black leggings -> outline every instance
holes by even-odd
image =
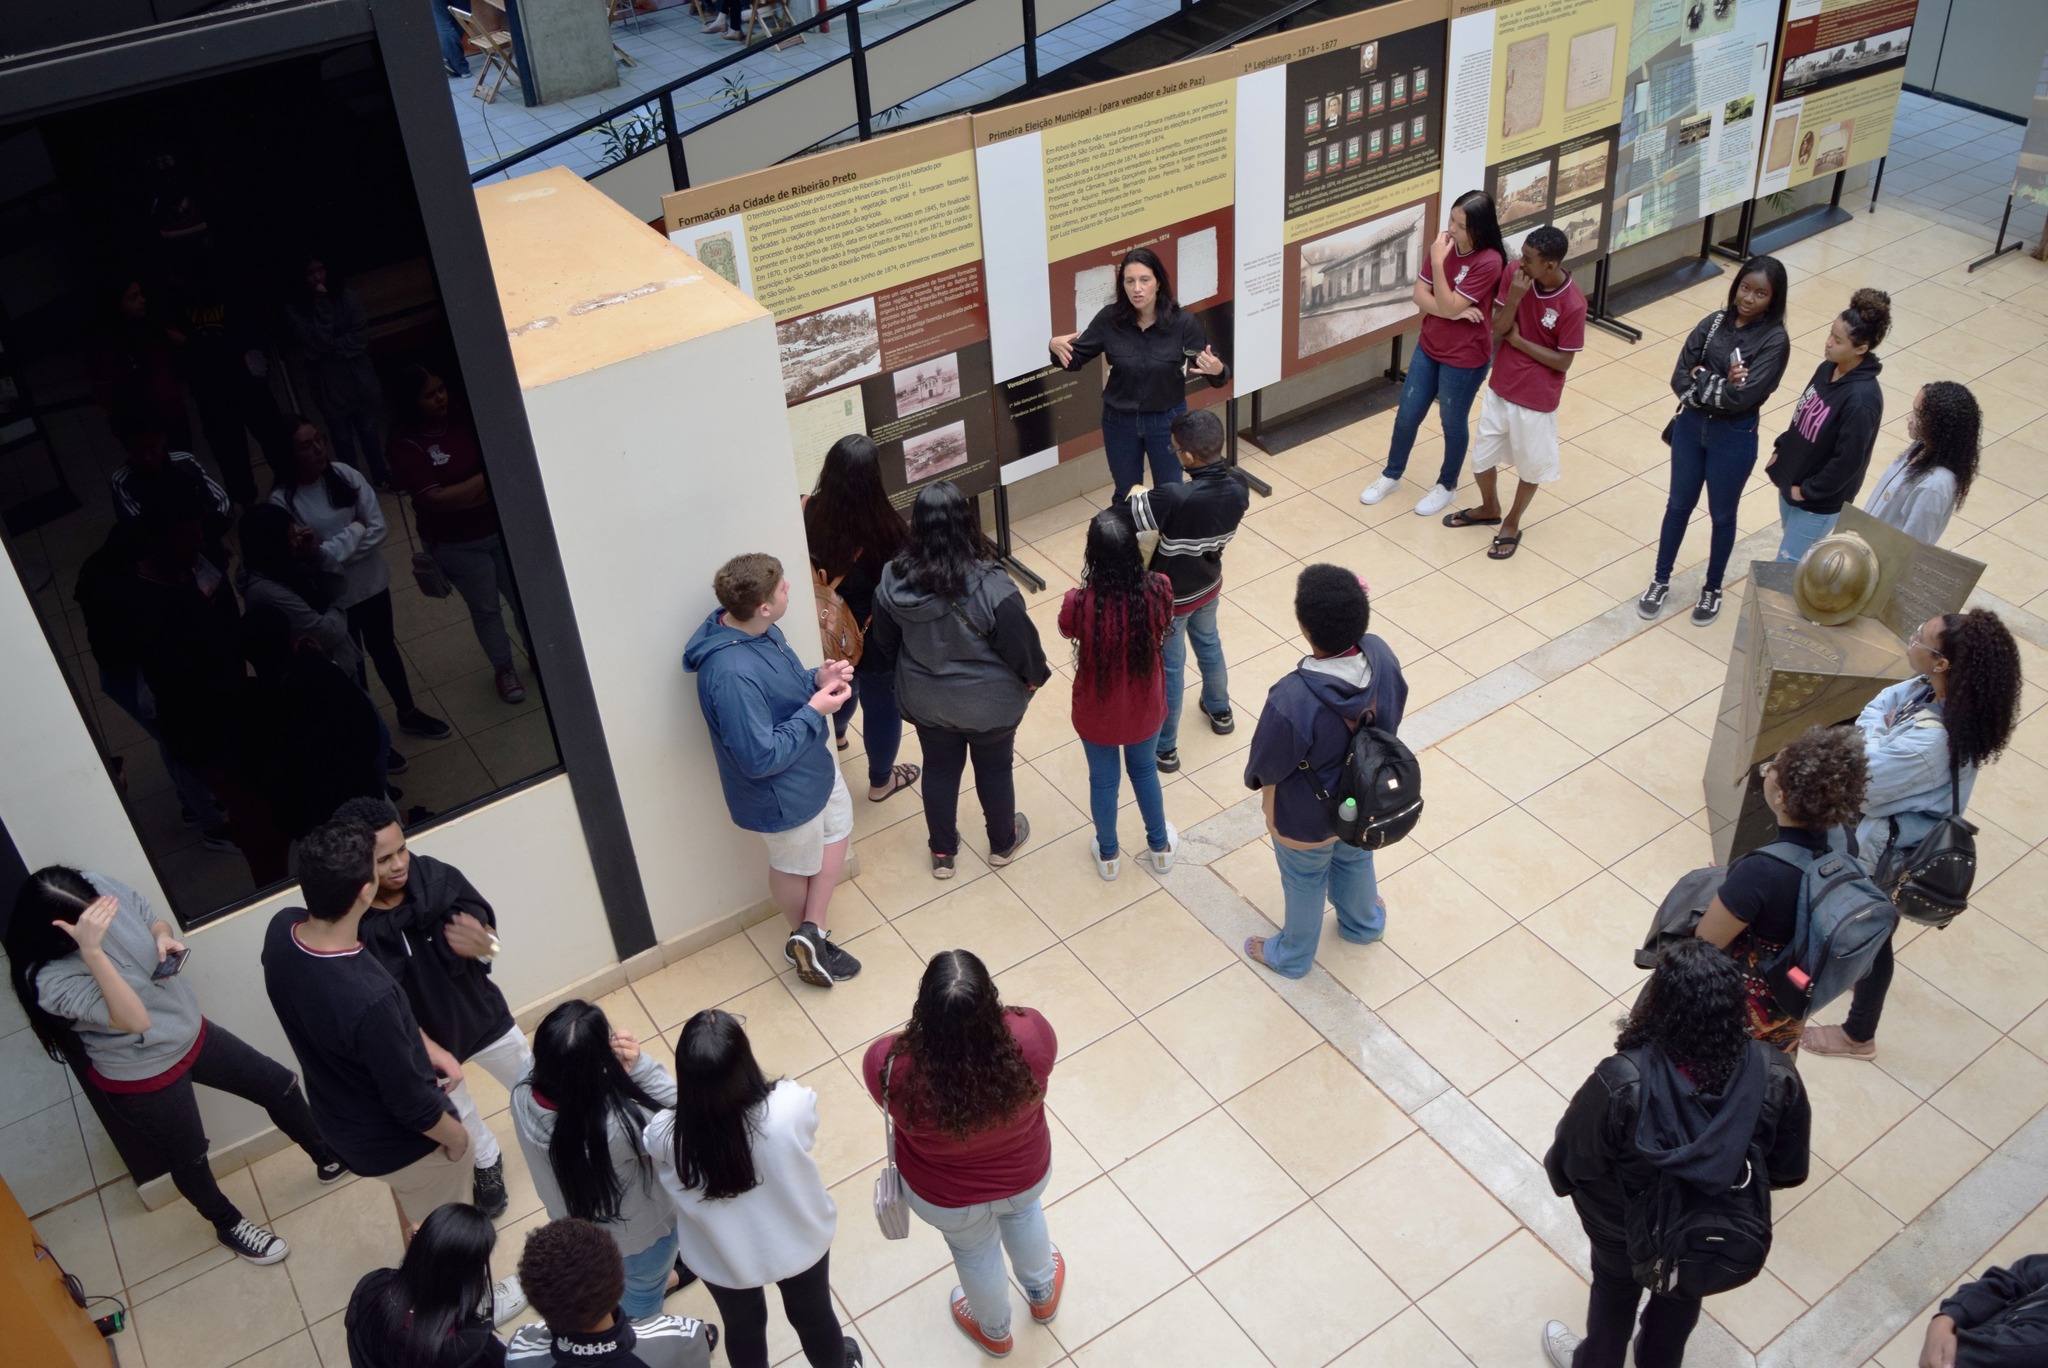
[[[1637,1309],[1645,1290],[1634,1278],[1625,1246],[1593,1236],[1589,1230],[1593,1275],[1587,1315],[1587,1336],[1573,1357],[1573,1368],[1623,1368],[1631,1334],[1637,1332]],[[1686,1343],[1701,1313],[1699,1299],[1652,1292],[1643,1311],[1635,1344],[1636,1368],[1680,1368]]]
[[[208,1163],[208,1143],[194,1089],[196,1083],[239,1096],[264,1108],[274,1123],[319,1165],[334,1159],[311,1116],[305,1097],[292,1071],[253,1048],[222,1027],[208,1021],[201,1050],[188,1071],[169,1087],[146,1093],[101,1092],[109,1106],[161,1149],[176,1189],[219,1230],[233,1229],[243,1215],[220,1190]]]
[[[798,1335],[806,1361],[813,1368],[845,1368],[845,1340],[831,1300],[828,1277],[829,1250],[812,1268],[777,1283],[786,1317]],[[764,1288],[730,1289],[704,1280],[724,1322],[724,1345],[731,1368],[768,1368],[767,1309]]]
[[[391,595],[388,589],[346,608],[346,619],[350,636],[375,664],[378,675],[392,699],[401,720],[415,709],[415,702],[395,635]],[[367,678],[363,677],[358,679],[367,693]]]
[[[1016,817],[1013,771],[1016,727],[984,732],[968,732],[915,725],[924,762],[923,789],[929,848],[935,854],[958,854],[960,845],[957,821],[960,784],[970,753],[991,851],[1004,853],[1016,845]]]
[[[1894,971],[1892,939],[1889,935],[1866,975],[1854,985],[1849,1013],[1844,1023],[1844,1032],[1859,1043],[1866,1043],[1874,1039]]]

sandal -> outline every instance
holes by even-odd
[[[840,734],[835,739],[835,747],[838,752],[846,752],[850,746],[850,742],[846,734]]]
[[[1488,526],[1497,525],[1502,522],[1502,516],[1484,517],[1478,516],[1479,510],[1474,508],[1458,510],[1444,516],[1442,520],[1443,525],[1454,528],[1473,526]]]
[[[1262,966],[1266,965],[1262,952],[1265,937],[1247,937],[1243,944],[1243,952],[1247,958]]]
[[[1512,558],[1518,548],[1523,534],[1519,531],[1511,536],[1496,535],[1487,553],[1488,558],[1500,561]]]
[[[881,802],[913,784],[921,776],[921,767],[915,764],[901,763],[893,767],[890,778],[890,787],[878,797],[870,794],[869,801],[877,803]]]

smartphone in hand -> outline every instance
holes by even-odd
[[[185,948],[168,955],[157,964],[151,974],[152,981],[161,981],[177,975],[190,954],[190,948]]]

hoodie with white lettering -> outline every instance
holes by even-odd
[[[1866,354],[1849,374],[1835,380],[1833,363],[1823,361],[1796,402],[1787,430],[1777,437],[1766,473],[1792,506],[1813,514],[1834,515],[1855,498],[1866,475],[1883,418],[1883,395],[1878,379],[1882,366],[1876,354]],[[1789,491],[1799,489],[1799,498]]]

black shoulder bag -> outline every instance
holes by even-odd
[[[1896,817],[1890,819],[1890,840],[1882,864],[1885,873],[1877,882],[1888,890],[1901,917],[1923,925],[1944,928],[1966,909],[1976,867],[1975,836],[1977,829],[1961,815],[1959,788],[1959,760],[1951,747],[1951,813],[1937,821],[1909,855],[1898,851],[1898,825]]]
[[[1664,445],[1670,446],[1673,440],[1676,416],[1686,408],[1686,399],[1681,399],[1672,417],[1659,435]],[[1706,363],[1707,351],[1723,317],[1725,311],[1717,311],[1713,316],[1702,350],[1702,364]]]

